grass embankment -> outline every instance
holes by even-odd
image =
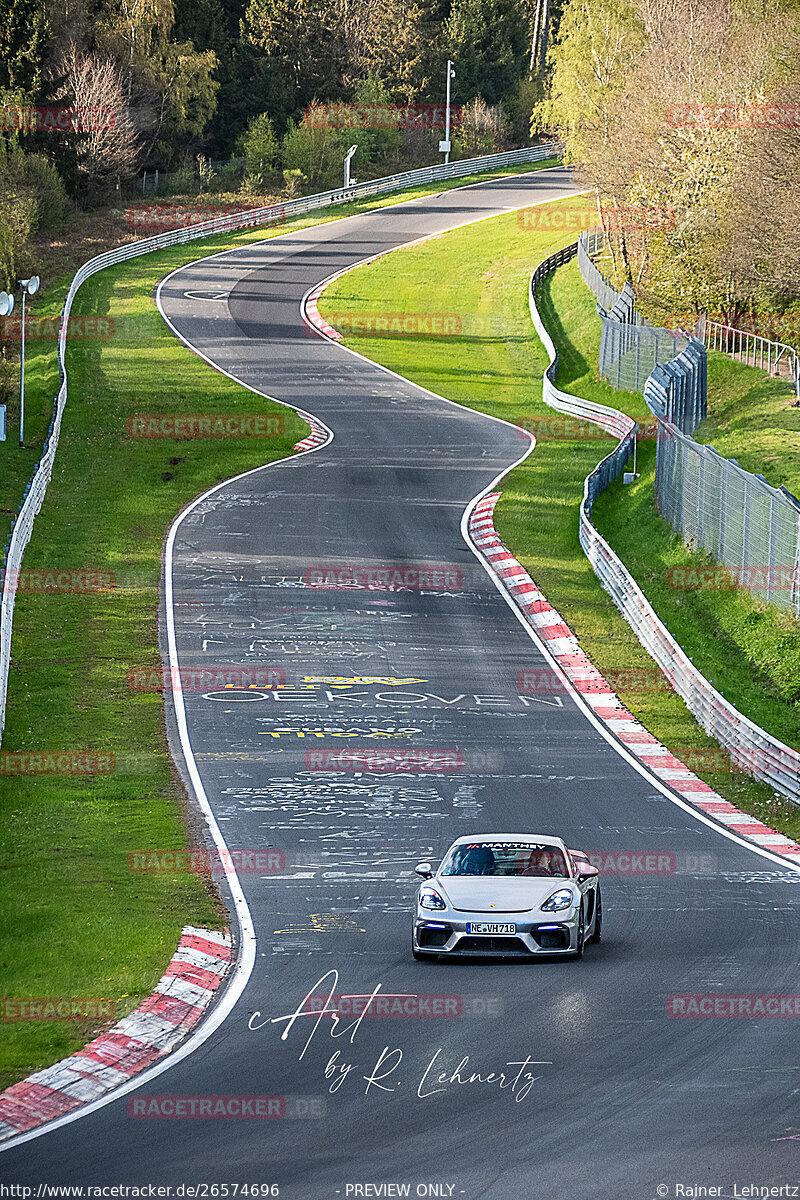
[[[356,312],[434,311],[462,315],[460,336],[398,339],[352,334],[347,344],[448,398],[515,423],[532,422],[539,441],[534,452],[505,482],[497,513],[497,530],[573,629],[597,667],[615,677],[621,699],[655,735],[678,754],[714,746],[674,692],[633,690],[625,682],[651,678],[653,663],[598,582],[578,543],[578,508],[585,476],[614,443],[607,437],[564,439],[564,420],[541,403],[541,376],[547,360],[529,321],[526,286],[532,268],[551,251],[569,240],[569,228],[553,233],[521,229],[513,213],[387,257],[337,281],[322,298],[320,309],[329,321]],[[540,308],[560,351],[560,388],[624,410],[644,423],[651,418],[641,396],[615,391],[595,377],[600,329],[592,298],[573,263],[547,280],[540,293]],[[744,711],[753,702],[755,716],[781,736],[789,733],[797,712],[784,685],[785,647],[757,669],[713,606],[729,603],[728,593],[704,593],[710,621],[716,621],[716,633],[697,628],[691,617],[678,628],[667,613],[661,614],[698,665],[721,684],[720,668],[703,659],[710,648],[726,666],[725,691]],[[800,820],[793,806],[775,800],[768,788],[742,775],[698,769],[698,773],[730,800],[793,835],[800,835]],[[612,499],[620,506],[613,527],[602,526],[613,542],[620,526],[638,551],[642,527],[632,505],[651,494],[641,480],[636,490],[618,488]],[[692,558],[665,526],[656,542],[653,519],[646,528],[654,540],[646,547],[662,578],[667,566]],[[752,625],[761,625],[754,602],[737,595],[737,602],[753,609]],[[672,602],[685,613],[688,593],[676,593]],[[639,560],[621,548],[629,566],[639,575]]]
[[[709,352],[708,416],[693,435],[698,442],[710,444],[726,458],[735,458],[746,471],[762,473],[772,487],[784,486],[800,497],[800,415],[794,385],[786,379],[777,379],[756,368],[742,365],[717,352]]]
[[[162,542],[173,516],[186,502],[218,481],[285,455],[308,430],[306,423],[212,371],[171,336],[152,303],[154,286],[169,270],[200,256],[400,200],[394,195],[313,215],[286,226],[200,241],[134,260],[93,277],[77,294],[74,315],[103,317],[112,337],[71,343],[68,356],[70,389],[52,481],[24,561],[24,570],[88,568],[115,576],[114,589],[86,594],[32,594],[20,589],[17,597],[4,754],[86,751],[115,756],[115,772],[87,776],[0,775],[0,826],[3,835],[0,892],[5,931],[0,980],[0,997],[15,999],[55,997],[103,998],[115,1002],[120,1017],[150,992],[173,952],[184,923],[222,925],[225,918],[214,890],[195,874],[131,874],[126,855],[142,848],[182,848],[190,841],[182,788],[169,762],[161,694],[132,692],[127,677],[131,668],[158,667],[157,610]],[[4,447],[3,503],[16,509],[48,428],[57,378],[54,341],[43,340],[29,347],[25,442],[31,449],[18,451],[16,413],[12,414],[9,443]],[[136,413],[280,413],[286,421],[283,436],[266,439],[150,439],[128,437],[125,422]],[[0,1021],[0,1087],[81,1047],[97,1021]],[[67,279],[51,286],[35,311],[56,315],[67,289]],[[445,189],[439,184],[405,194],[409,197]]]

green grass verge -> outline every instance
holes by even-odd
[[[186,502],[221,479],[286,455],[309,428],[302,420],[212,371],[171,336],[152,303],[155,284],[170,270],[206,254],[448,188],[439,184],[314,214],[288,226],[202,240],[134,260],[95,276],[80,289],[73,310],[76,317],[96,315],[114,323],[108,341],[72,341],[68,352],[69,394],[52,481],[25,557],[24,570],[90,568],[115,575],[114,589],[86,595],[18,593],[14,620],[13,655],[3,752],[7,755],[79,750],[115,756],[116,771],[93,776],[0,775],[0,893],[5,931],[0,968],[0,996],[9,999],[52,997],[102,998],[114,1002],[120,1017],[150,992],[172,954],[184,923],[221,926],[226,919],[215,890],[201,876],[182,874],[131,874],[127,854],[143,848],[180,848],[191,842],[183,791],[168,757],[161,694],[132,692],[127,677],[131,668],[158,667],[157,610],[162,542],[172,518]],[[57,380],[54,341],[30,345],[26,402],[26,446],[18,450],[15,412],[12,420],[0,498],[15,510],[47,432]],[[269,439],[148,440],[126,436],[126,419],[135,413],[280,413],[286,421],[283,436]],[[97,1028],[92,1021],[0,1021],[0,1087],[79,1048]],[[69,280],[51,285],[35,312],[58,315]],[[450,181],[450,188],[490,176]]]
[[[653,663],[598,582],[578,543],[578,509],[585,475],[613,446],[613,439],[597,436],[564,440],[564,420],[541,403],[541,376],[547,360],[529,320],[526,283],[535,264],[569,240],[569,227],[557,233],[520,229],[514,213],[455,232],[418,247],[399,251],[341,278],[323,295],[319,308],[329,321],[358,312],[435,312],[460,314],[463,328],[459,337],[397,339],[357,333],[347,337],[347,344],[428,388],[465,405],[517,423],[532,422],[539,441],[533,454],[505,480],[496,520],[499,533],[573,629],[598,669],[622,679],[617,691],[630,710],[665,744],[681,755],[714,746],[672,690],[641,690],[639,679],[652,677]],[[575,263],[547,279],[540,292],[540,308],[561,354],[559,386],[577,395],[614,406],[647,423],[650,415],[640,395],[614,391],[595,376],[600,330],[592,296],[582,283]],[[744,775],[698,769],[698,773],[731,801],[793,835],[800,835],[800,819],[793,805],[776,800],[769,789]],[[680,639],[699,664],[700,647],[710,639],[688,627]],[[777,676],[772,695],[782,714],[781,730],[792,723],[792,705],[780,696]],[[633,541],[639,531],[633,512],[621,509],[619,519]],[[722,654],[730,644],[728,638],[718,637],[716,645]],[[732,683],[727,692],[735,703],[741,698]],[[731,666],[743,657],[738,648],[730,656]],[[638,562],[628,557],[628,564],[638,575]],[[631,498],[620,490],[619,505]]]
[[[787,380],[767,376],[764,371],[743,365],[718,352],[711,351],[709,357],[708,416],[693,435],[698,442],[712,444],[725,458],[735,458],[746,471],[761,473],[774,488],[783,485],[796,495],[800,495],[800,415],[794,385]]]

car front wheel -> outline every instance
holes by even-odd
[[[577,944],[574,957],[577,961],[583,957],[586,938],[585,917],[585,910],[582,902],[579,917],[577,935]]]
[[[597,890],[595,905],[596,903],[594,926],[592,934],[587,941],[593,943],[597,943],[601,941],[602,918],[602,901],[599,887]]]

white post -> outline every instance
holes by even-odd
[[[25,323],[26,301],[27,288],[23,286],[22,291],[21,339],[21,362],[20,385],[20,410],[19,433],[19,447],[23,448],[24,432],[24,401],[25,379]]]
[[[351,182],[350,177],[350,166],[351,160],[359,145],[355,144],[349,148],[345,157],[344,164],[344,187],[348,188]]]
[[[449,164],[450,148],[451,101],[451,80],[455,74],[453,67],[452,61],[448,59],[447,63],[446,84],[446,118],[445,141],[447,148],[445,151],[445,164]]]
[[[25,322],[26,300],[27,295],[35,295],[40,285],[40,280],[38,276],[33,276],[28,279],[18,281],[22,295],[21,342],[20,402],[19,447],[23,448],[24,432],[24,403],[25,381]]]

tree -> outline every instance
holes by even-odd
[[[213,76],[218,61],[215,52],[209,49],[198,51],[191,41],[177,42],[172,37],[175,16],[173,0],[111,0],[99,29],[98,39],[103,52],[115,58],[119,64],[126,102],[139,112],[146,152],[168,160],[175,158],[181,146],[201,136],[215,110],[218,83]]]
[[[243,26],[243,34],[247,40],[282,63],[296,90],[298,104],[305,105],[313,98],[339,99],[351,96],[359,81],[369,76],[380,77],[391,91],[408,100],[417,94],[423,53],[421,0],[248,0]]]
[[[64,76],[77,109],[89,113],[88,131],[76,141],[75,146],[78,173],[88,194],[95,200],[115,187],[117,181],[134,173],[139,143],[125,99],[120,69],[111,59],[95,54],[82,54],[73,45],[64,57],[60,69]],[[111,114],[113,119],[105,120],[106,114]]]
[[[335,186],[342,181],[343,161],[343,139],[341,131],[333,127],[324,116],[324,109],[312,104],[299,125],[290,124],[282,146],[282,157],[285,170],[300,172],[315,191]]]
[[[326,123],[337,132],[338,143],[343,155],[351,144],[356,144],[358,148],[352,160],[354,170],[362,170],[398,157],[402,140],[399,132],[400,116],[383,82],[374,76],[369,76],[356,86],[353,103],[313,106],[313,118],[316,123]]]
[[[513,91],[525,75],[529,52],[528,35],[517,0],[454,0],[444,27],[444,41],[457,65],[454,92],[457,99],[479,96],[490,104],[494,104]]]
[[[763,124],[750,130],[737,163],[731,189],[731,203],[724,222],[734,227],[736,236],[730,236],[732,270],[740,293],[770,309],[797,301],[800,296],[800,226],[797,219],[797,180],[800,167],[800,71],[777,93],[767,97],[767,103],[781,106],[790,118],[776,125]],[[793,337],[774,334],[783,340],[798,341],[796,328]]]
[[[270,117],[267,113],[262,113],[253,118],[249,124],[246,132],[241,138],[237,147],[246,159],[248,176],[250,180],[263,186],[265,179],[273,164],[279,148]]]
[[[644,29],[632,3],[627,0],[568,0],[561,18],[558,40],[551,49],[549,59],[552,76],[549,97],[535,108],[532,119],[532,132],[554,131],[564,143],[567,160],[573,163],[585,162],[598,140],[603,141],[608,137],[612,102],[624,84],[645,43]]]
[[[30,100],[37,98],[41,87],[43,66],[48,30],[41,0],[0,0],[0,92],[22,93]]]
[[[790,150],[765,134],[759,156],[749,120],[739,115],[756,112],[768,94],[783,89],[792,70],[792,49],[800,36],[800,20],[775,0],[568,0],[551,56],[552,84],[550,96],[534,114],[541,126],[549,123],[565,139],[570,160],[580,163],[581,176],[595,190],[600,218],[608,234],[618,278],[633,281],[641,300],[657,320],[665,312],[712,309],[733,312],[757,274],[757,253],[766,254],[773,226],[767,212],[778,196],[791,212],[789,194],[777,178]],[[761,208],[761,222],[768,235],[752,233],[757,198]],[[748,145],[754,154],[746,177],[742,166]],[[781,163],[768,170],[770,155],[783,152]],[[788,225],[781,232],[786,246],[794,244]],[[776,280],[788,274],[776,266]]]
[[[476,97],[462,109],[458,130],[457,139],[461,152],[466,156],[474,156],[495,152],[501,148],[505,132],[505,122],[501,105],[488,106],[480,97]]]
[[[0,139],[0,275],[4,277],[3,290],[13,283],[18,268],[25,269],[29,264],[29,238],[39,229],[44,229],[60,223],[66,208],[66,198],[63,184],[55,166],[42,155],[26,153],[20,146]]]

